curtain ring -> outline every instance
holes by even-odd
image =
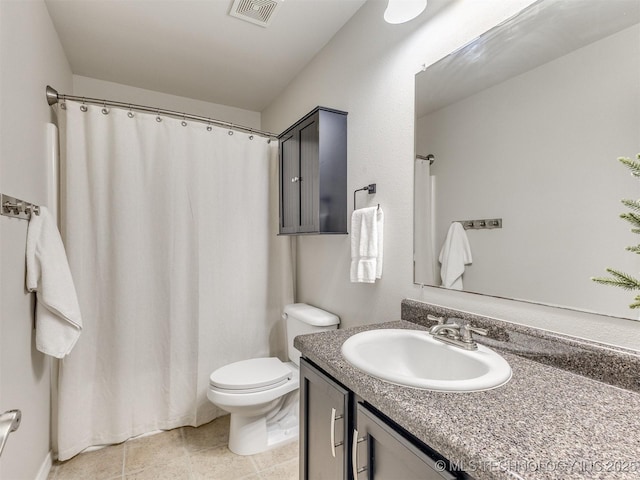
[[[101,111],[104,115],[107,115],[109,113],[109,109],[106,108],[106,99],[103,103],[103,107]]]
[[[253,140],[254,136],[252,135],[250,135],[249,138],[251,140]]]
[[[128,111],[127,115],[129,118],[133,118],[134,117],[134,113],[132,112],[132,108],[130,104],[129,107],[129,113]]]
[[[232,130],[229,130],[228,133],[228,135],[232,136],[234,133]]]
[[[88,110],[87,106],[85,104],[85,97],[83,97],[82,101],[82,105],[80,106],[80,110],[83,112],[87,112]]]
[[[212,131],[212,126],[209,120],[207,127],[206,126],[207,131]]]
[[[158,122],[162,122],[162,119],[159,114],[159,108],[157,111],[156,121]]]
[[[187,122],[185,120],[185,115],[183,112],[183,119],[181,123],[182,126],[185,127],[187,126]]]

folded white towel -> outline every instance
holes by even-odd
[[[457,222],[453,222],[450,226],[443,246],[439,256],[439,260],[442,265],[441,272],[442,286],[452,289],[459,290],[463,290],[462,277],[465,269],[465,265],[472,264],[472,259],[471,250],[465,230],[461,223]]]
[[[384,215],[380,207],[370,207],[353,211],[352,215],[351,228],[351,261],[350,278],[352,283],[374,283],[376,279],[381,278],[383,262],[383,243]]]
[[[26,256],[27,271],[26,284],[28,291],[37,293],[36,322],[36,348],[46,354],[59,358],[66,356],[74,346],[82,330],[82,321],[76,293],[63,244],[55,222],[46,207],[40,207],[40,215],[32,214],[28,225]]]

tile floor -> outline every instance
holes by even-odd
[[[229,422],[229,416],[224,416],[198,428],[185,427],[142,438],[132,440],[95,451],[81,454],[65,462],[56,462],[49,475],[48,480],[188,480],[298,480],[298,442],[293,442],[277,449],[251,456],[238,456],[230,452],[227,447]]]

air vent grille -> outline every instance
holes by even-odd
[[[265,27],[269,25],[273,18],[282,0],[234,0],[231,8],[230,15],[237,18]]]

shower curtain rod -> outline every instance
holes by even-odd
[[[277,140],[278,136],[274,133],[258,130],[248,127],[206,117],[195,115],[153,107],[115,101],[70,95],[60,94],[50,86],[46,86],[46,95],[47,103],[51,106],[61,101],[69,100],[98,105],[117,107],[161,115],[170,116],[186,120],[190,120],[217,126],[243,132],[257,135],[268,138],[270,143],[272,139]]]

